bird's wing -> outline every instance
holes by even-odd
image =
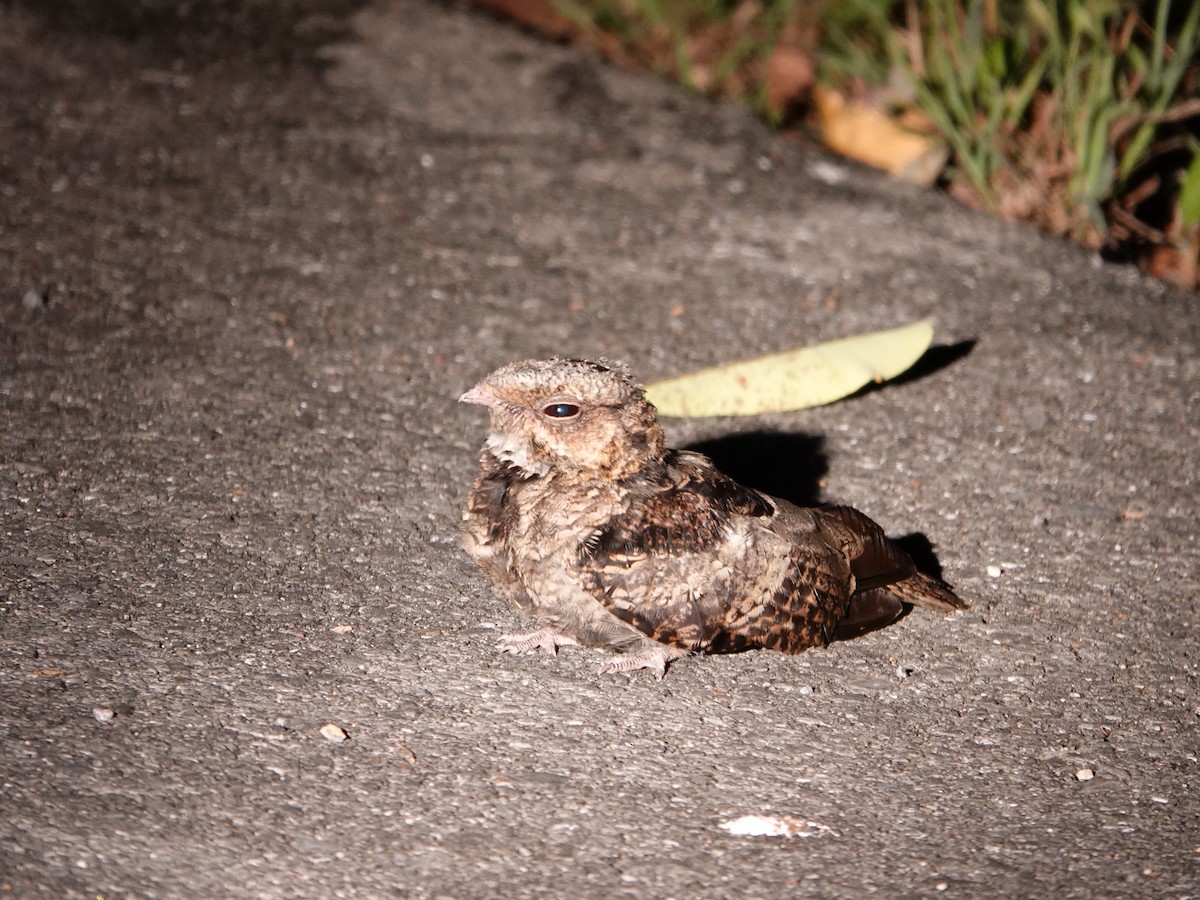
[[[811,511],[819,529],[830,544],[839,548],[849,559],[856,583],[855,604],[862,598],[864,607],[887,600],[894,608],[891,618],[898,612],[902,603],[945,612],[967,608],[968,604],[959,598],[950,587],[939,579],[918,571],[916,565],[903,549],[886,536],[881,526],[856,509],[842,506],[821,508]],[[881,608],[880,615],[886,617],[886,610]]]
[[[824,538],[832,546],[840,550],[849,561],[857,591],[863,592],[900,581],[917,573],[916,566],[905,552],[887,537],[881,526],[864,514],[846,505],[811,510],[811,514]]]
[[[731,651],[760,646],[794,653],[817,643],[826,644],[849,599],[850,571],[845,557],[827,544],[814,524],[804,533],[781,534],[773,527],[777,504],[757,492],[741,486],[717,471],[705,458],[691,454],[678,454],[670,463],[665,474],[636,494],[628,509],[609,520],[579,548],[582,585],[612,613],[656,641],[692,649]]]

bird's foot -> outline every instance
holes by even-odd
[[[646,650],[617,657],[603,664],[599,670],[599,674],[610,674],[647,668],[654,671],[656,679],[661,681],[665,676],[667,663],[688,654],[686,650],[667,646],[658,646]]]
[[[533,632],[518,634],[506,634],[501,636],[497,647],[504,653],[522,654],[541,651],[557,656],[557,647],[564,646],[578,645],[578,641],[570,636],[562,634],[547,627]]]

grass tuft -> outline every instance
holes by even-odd
[[[660,72],[701,93],[742,97],[774,122],[786,124],[788,112],[805,103],[780,103],[771,63],[781,48],[810,55],[818,80],[846,95],[883,98],[898,117],[917,108],[952,151],[943,179],[954,196],[1009,218],[1025,220],[1098,249],[1139,256],[1147,266],[1196,288],[1200,256],[1200,2],[1182,0],[823,0],[550,0],[613,58]]]

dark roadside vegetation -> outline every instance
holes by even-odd
[[[715,0],[475,0],[480,4],[556,40],[593,46],[619,66],[656,71],[702,94],[740,98],[780,127],[816,137],[836,151],[916,181],[939,186],[967,204],[1012,220],[1026,221],[1192,290],[1200,286],[1200,3],[1116,0]]]

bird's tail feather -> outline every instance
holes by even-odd
[[[968,608],[968,604],[956,595],[948,584],[925,573],[918,573],[881,589],[902,603],[933,610],[949,612]]]
[[[880,526],[861,512],[850,507],[823,507],[814,512],[815,521],[829,543],[846,554],[856,581],[857,594],[852,602],[851,614],[858,603],[863,620],[891,622],[898,614],[896,603],[947,612],[968,607],[945,582],[920,571],[900,546],[887,537]],[[868,630],[882,626],[872,625]]]

